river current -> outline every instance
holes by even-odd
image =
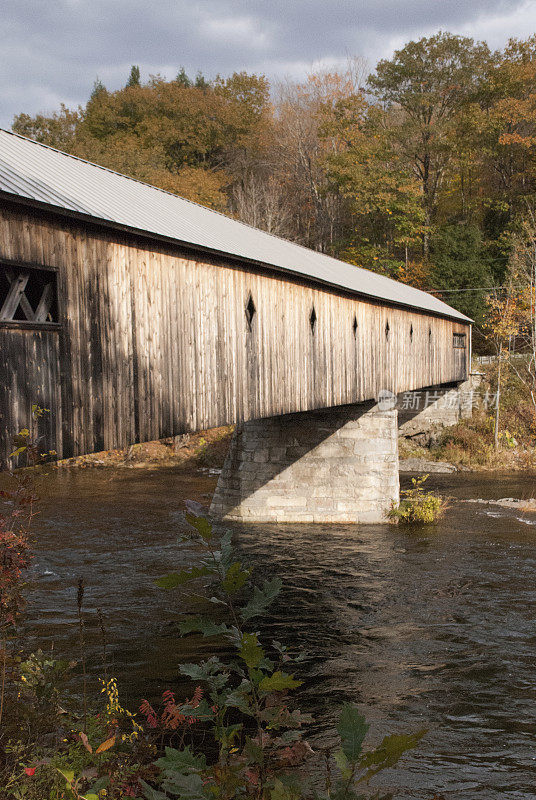
[[[347,700],[357,703],[370,722],[372,742],[389,733],[429,729],[421,745],[381,781],[397,788],[396,798],[431,798],[435,792],[450,800],[536,799],[536,515],[466,500],[536,497],[536,476],[454,474],[434,477],[429,484],[452,498],[445,518],[437,525],[415,531],[391,526],[262,525],[234,527],[240,558],[252,565],[258,579],[279,575],[285,586],[262,632],[287,644],[303,646],[309,655],[299,668],[304,684],[297,699],[301,709],[315,714],[312,741],[329,741],[339,706]],[[155,588],[154,578],[196,561],[190,545],[177,541],[183,499],[191,498],[207,503],[217,479],[209,475],[188,475],[174,469],[54,470],[41,481],[42,508],[36,523],[37,555],[32,567],[33,589],[29,594],[28,633],[31,648],[53,649],[57,655],[77,656],[76,587],[80,575],[87,585],[84,599],[90,670],[95,676],[102,673],[101,645],[96,608],[101,608],[105,618],[111,671],[118,678],[123,701],[135,709],[142,697],[155,698],[167,687],[187,691],[177,676],[177,664],[209,654],[209,642],[197,639],[178,640],[175,621],[190,609],[182,607],[178,595]]]

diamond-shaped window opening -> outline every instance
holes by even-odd
[[[249,332],[250,331],[251,333],[253,320],[256,312],[256,309],[251,292],[249,294],[247,303],[245,309],[246,318]]]
[[[354,316],[352,327],[353,333],[354,338],[358,338],[357,337],[358,324],[356,316]]]
[[[410,342],[413,342],[413,336],[414,330],[413,331],[413,326],[411,323],[410,330]]]
[[[313,306],[310,314],[309,321],[310,327],[313,334],[315,333],[315,330],[317,318],[316,312],[314,306]]]
[[[390,330],[389,322],[387,320],[385,327],[385,334],[386,338],[388,338]]]

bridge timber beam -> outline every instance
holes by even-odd
[[[312,523],[384,523],[391,504],[399,499],[397,410],[382,410],[374,401],[324,410],[292,414],[247,422],[237,427],[211,506],[211,513],[219,519],[245,522]]]

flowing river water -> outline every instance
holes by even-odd
[[[437,525],[415,531],[390,526],[288,525],[233,526],[240,556],[253,567],[258,578],[280,575],[285,586],[262,632],[287,644],[303,646],[310,656],[299,668],[304,682],[297,699],[302,710],[314,712],[313,740],[329,740],[339,705],[348,700],[357,703],[370,722],[373,741],[388,733],[429,729],[424,741],[382,780],[397,788],[396,798],[431,798],[435,793],[462,800],[536,797],[536,515],[466,500],[536,497],[536,476],[472,475],[468,473],[433,477],[429,485],[452,497],[446,517]],[[37,555],[32,568],[34,587],[29,597],[29,645],[77,658],[76,586],[79,576],[84,576],[89,668],[94,675],[102,673],[100,636],[96,608],[102,608],[106,623],[111,672],[118,678],[123,700],[134,709],[142,697],[154,698],[168,687],[186,691],[177,676],[177,665],[210,653],[208,641],[176,637],[176,620],[191,609],[181,607],[178,595],[155,588],[154,578],[196,561],[190,545],[177,541],[183,499],[209,500],[216,478],[167,469],[55,470],[43,479],[41,511],[36,523]]]

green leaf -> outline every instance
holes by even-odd
[[[243,588],[250,574],[248,570],[243,570],[240,562],[233,562],[227,570],[223,583],[224,590],[229,594],[234,594]]]
[[[341,773],[343,779],[346,780],[351,776],[351,769],[347,758],[342,749],[338,749],[334,754],[334,758],[335,762]]]
[[[246,633],[242,637],[239,653],[240,658],[244,661],[249,669],[252,670],[257,668],[264,657],[264,652],[258,641],[258,638],[256,634],[250,634]]]
[[[199,800],[205,797],[202,777],[198,773],[206,770],[206,759],[204,755],[197,755],[188,747],[181,750],[165,747],[165,756],[156,761],[156,765],[165,776],[161,783],[161,788],[170,793],[186,800]],[[160,793],[156,793],[155,800],[161,800]],[[151,800],[151,795],[145,795]],[[163,799],[168,796],[162,795]]]
[[[198,705],[194,706],[187,704],[177,706],[179,712],[185,716],[205,720],[214,720],[215,714],[211,706],[204,698]]]
[[[168,589],[173,589],[183,585],[197,578],[214,574],[215,571],[206,566],[194,567],[180,572],[170,573],[157,579],[155,582],[159,588]]]
[[[74,771],[70,770],[63,770],[59,768],[56,768],[59,773],[63,776],[69,786],[73,784],[75,778],[75,774]]]
[[[98,794],[100,790],[104,788],[108,788],[110,784],[109,776],[102,776],[92,783],[91,787],[91,791]],[[85,770],[81,773],[81,777],[85,777],[87,775]]]
[[[246,621],[265,612],[269,606],[277,596],[281,590],[282,582],[280,578],[276,577],[270,581],[265,581],[261,590],[258,586],[254,586],[253,596],[251,599],[241,611],[242,618]]]
[[[343,753],[350,762],[355,762],[360,756],[363,742],[368,731],[369,727],[364,718],[358,711],[356,707],[350,704],[345,704],[342,709],[337,728],[337,730],[341,738],[341,745]]]
[[[271,673],[275,668],[275,663],[272,659],[265,657],[261,660],[259,667],[266,672]]]
[[[181,673],[195,681],[199,681],[207,683],[212,688],[218,690],[225,686],[229,678],[228,674],[223,663],[218,658],[214,657],[207,661],[196,664],[191,663],[180,665],[179,669]]]
[[[156,761],[156,765],[162,772],[189,772],[195,769],[206,769],[206,759],[204,755],[197,755],[188,747],[178,751],[176,748],[165,747],[165,756],[160,758]]]
[[[252,682],[254,686],[258,687],[265,676],[264,672],[260,669],[253,669],[249,671],[249,677]]]
[[[241,723],[225,726],[221,728],[218,736],[221,748],[230,748],[235,746],[235,741],[238,735],[243,730],[243,724]]]
[[[204,637],[215,636],[225,634],[231,631],[225,623],[219,624],[219,625],[211,621],[201,618],[195,618],[193,617],[179,624],[180,635],[185,635],[194,632],[202,633]]]
[[[280,778],[274,778],[272,787],[270,790],[270,800],[300,800],[298,799],[303,796],[302,790],[292,786],[286,786]]]
[[[247,680],[243,680],[239,686],[233,691],[228,694],[225,699],[225,706],[238,708],[243,713],[250,716],[254,715],[255,711],[251,706],[251,694],[252,686],[251,682]]]
[[[147,800],[168,800],[167,795],[163,793],[152,788],[151,786],[141,779],[139,779],[143,792],[143,797]]]
[[[271,675],[263,678],[260,683],[260,690],[268,692],[283,691],[283,690],[296,688],[302,685],[302,681],[296,680],[293,676],[278,670]]]
[[[186,513],[185,518],[189,525],[195,529],[203,539],[208,542],[212,539],[213,531],[213,527],[209,520],[202,516],[197,516],[191,513]]]
[[[414,734],[402,735],[395,734],[385,737],[381,743],[376,749],[365,754],[361,760],[360,767],[367,770],[366,774],[359,781],[368,781],[378,773],[397,764],[402,755],[409,750],[414,749],[426,733],[426,729],[422,729]]]
[[[204,800],[209,797],[210,787],[204,785],[202,776],[196,773],[184,774],[174,773],[165,778],[162,782],[162,787],[165,791],[178,797],[182,800]]]
[[[264,752],[262,747],[257,742],[253,740],[249,737],[246,737],[244,748],[244,753],[247,758],[249,763],[262,764],[264,763]]]
[[[220,540],[220,546],[219,559],[223,569],[227,571],[230,566],[233,553],[232,542],[232,531],[225,531]]]

